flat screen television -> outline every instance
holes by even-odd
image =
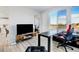
[[[33,32],[33,24],[17,24],[17,35],[26,33]]]

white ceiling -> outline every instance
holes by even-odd
[[[30,8],[39,12],[41,12],[45,11],[54,7],[55,6],[31,6],[28,8]]]
[[[55,9],[60,8],[58,9],[65,8],[69,8],[69,6],[30,6],[28,7],[34,10],[39,12],[43,12],[48,10]]]

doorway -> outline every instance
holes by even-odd
[[[1,18],[0,19],[0,51],[3,51],[6,46],[8,46],[9,33],[9,21],[8,17],[3,17]]]

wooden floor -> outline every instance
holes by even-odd
[[[0,52],[25,52],[25,50],[26,50],[28,46],[37,46],[38,44],[38,38],[36,37],[34,37],[31,39],[19,42],[17,44],[9,46],[0,47]],[[57,46],[58,42],[52,41],[52,43],[51,48],[52,46],[51,52],[65,52],[63,48],[64,47],[57,48]],[[41,44],[43,47],[44,45],[47,51],[47,39],[43,37],[41,38],[42,40],[41,39]],[[78,48],[74,48],[73,46],[74,50],[72,50],[68,48],[67,47],[68,51],[69,52],[79,52],[79,49]]]
[[[24,52],[27,48],[28,46],[32,46],[33,44],[33,46],[37,45],[37,39],[33,38],[31,39],[19,42],[17,44],[9,46],[6,46],[0,47],[0,52]]]
[[[37,46],[38,44],[38,38],[36,37],[34,37],[31,39],[19,42],[17,44],[9,46],[0,47],[0,52],[25,52],[25,50],[26,50],[28,46]],[[47,50],[47,43],[46,45],[47,41],[45,37],[45,40],[44,37],[41,41],[42,46],[45,46]]]

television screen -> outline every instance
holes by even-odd
[[[33,24],[17,24],[17,35],[19,34],[30,33],[28,32],[33,32]]]

